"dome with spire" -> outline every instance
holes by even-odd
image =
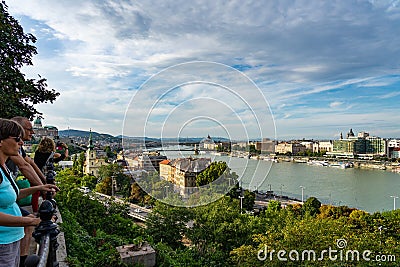
[[[200,141],[199,148],[202,149],[209,150],[213,150],[215,147],[215,143],[212,138],[211,138],[209,134],[208,136]]]
[[[347,134],[347,138],[354,137],[355,137],[355,136],[352,129],[350,129],[350,130]]]
[[[34,120],[34,124],[33,127],[36,128],[42,128],[42,123],[40,118],[38,117]]]

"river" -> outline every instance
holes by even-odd
[[[372,213],[378,211],[392,210],[394,205],[392,196],[400,196],[400,174],[382,170],[372,170],[353,168],[342,169],[329,167],[317,166],[312,166],[302,163],[281,162],[275,163],[269,161],[223,156],[218,156],[211,154],[203,154],[199,157],[210,157],[215,161],[226,161],[231,169],[239,175],[243,187],[252,190],[258,189],[265,192],[271,188],[275,194],[284,195],[301,199],[302,190],[300,186],[304,187],[303,192],[304,200],[313,196],[317,198],[324,204],[345,205],[366,211]],[[185,151],[183,152],[161,152],[169,158],[182,157],[192,155],[192,152]],[[400,198],[397,200],[396,207],[400,207]]]

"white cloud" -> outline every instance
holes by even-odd
[[[342,105],[343,103],[344,102],[335,101],[333,102],[332,102],[328,105],[332,108],[336,108]]]
[[[242,69],[261,89],[269,103],[280,118],[286,116],[304,116],[305,125],[316,125],[318,121],[310,120],[308,111],[325,110],[315,103],[322,102],[331,108],[343,107],[344,103],[350,103],[345,109],[355,112],[356,100],[363,101],[357,88],[377,88],[399,84],[400,38],[396,33],[400,25],[400,10],[395,1],[266,1],[229,1],[225,3],[216,1],[113,1],[83,1],[15,0],[8,3],[11,14],[21,18],[22,25],[39,36],[38,55],[34,60],[34,68],[27,71],[32,74],[38,73],[47,78],[50,86],[61,92],[62,96],[52,105],[40,105],[41,111],[45,113],[45,121],[63,128],[61,121],[69,121],[71,127],[86,127],[89,121],[108,132],[119,134],[126,107],[132,97],[143,82],[164,68],[180,63],[197,60],[215,61]],[[182,92],[178,100],[208,94],[201,86],[194,86]],[[254,108],[266,104],[255,95],[247,94],[246,101]],[[385,101],[399,95],[389,89],[379,99]],[[313,107],[300,112],[295,108],[298,103]],[[225,98],[216,90],[212,96],[218,99]],[[368,98],[372,92],[363,90],[363,94]],[[136,106],[135,111],[141,115],[141,106]],[[389,108],[394,103],[384,102]],[[233,86],[237,80],[232,80],[229,84]],[[334,93],[338,90],[343,90],[342,94]],[[292,131],[298,131],[292,123]],[[392,117],[385,115],[388,122]],[[168,100],[174,100],[170,94]],[[82,124],[77,118],[82,117]]]

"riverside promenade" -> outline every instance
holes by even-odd
[[[268,207],[269,202],[273,200],[278,201],[281,203],[282,208],[286,208],[289,205],[302,204],[300,205],[304,204],[302,201],[295,198],[293,198],[283,195],[277,195],[272,191],[268,191],[265,193],[259,192],[255,192],[256,194],[255,202],[254,204],[254,208],[259,209]]]

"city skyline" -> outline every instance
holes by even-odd
[[[253,93],[246,94],[250,110],[270,110],[273,116],[277,139],[311,138],[316,139],[336,139],[351,128],[385,138],[400,137],[399,116],[396,112],[400,98],[399,48],[400,38],[395,34],[400,24],[400,8],[396,1],[355,1],[333,2],[307,1],[271,1],[267,3],[234,1],[224,3],[201,1],[196,2],[104,1],[64,1],[6,1],[11,15],[18,19],[26,32],[33,33],[37,38],[38,55],[33,58],[34,66],[23,68],[29,78],[39,74],[46,78],[50,87],[61,93],[54,104],[38,104],[38,110],[44,113],[44,124],[56,125],[60,129],[92,130],[115,135],[122,134],[125,113],[143,83],[174,65],[198,61],[215,62],[240,71],[253,82],[265,98],[265,102],[251,98]],[[176,114],[168,128],[182,129],[184,135],[201,136],[211,135],[224,137],[224,133],[237,130],[229,118],[229,107],[246,125],[248,117],[246,111],[235,107],[217,89],[190,85],[171,95],[156,111],[170,113],[178,107],[182,110]],[[218,113],[217,120],[202,121],[199,125],[193,124],[185,130],[182,125],[190,120],[185,116],[193,110],[201,111],[206,104],[192,101],[211,95],[211,100],[217,100],[228,109],[220,110],[215,103],[210,110]],[[149,112],[148,108],[136,102],[132,112],[146,116]],[[248,138],[270,137],[254,134]],[[244,91],[239,88],[236,92],[240,94]],[[199,134],[201,128],[208,128]]]

